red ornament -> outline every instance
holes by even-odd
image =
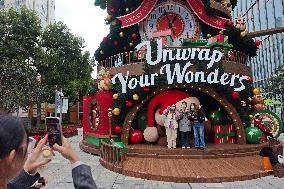
[[[255,42],[256,46],[260,46],[261,45],[261,41],[260,40],[256,40]]]
[[[110,11],[112,12],[110,13],[115,13],[116,11],[115,7],[114,9],[113,7]]]
[[[116,134],[120,134],[122,131],[122,127],[120,126],[115,126],[114,131]]]
[[[108,37],[104,37],[103,40],[103,42],[107,42],[108,41]]]
[[[150,90],[150,88],[148,87],[143,87],[143,91],[145,92],[149,92]]]
[[[115,40],[113,43],[115,46],[118,46],[118,41]]]
[[[249,75],[247,79],[249,82],[253,82],[253,78],[250,76]]]
[[[138,144],[142,142],[143,138],[143,133],[141,131],[137,130],[133,130],[130,134],[130,142],[134,144]]]
[[[240,93],[236,91],[233,91],[231,95],[234,100],[238,100],[240,97]]]
[[[228,21],[227,24],[227,26],[233,26],[233,22],[232,21]]]
[[[134,104],[130,101],[126,101],[126,106],[128,107],[132,107],[133,105]]]
[[[137,38],[139,36],[135,33],[133,33],[132,36],[132,38]]]

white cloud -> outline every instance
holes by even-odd
[[[105,11],[94,5],[94,0],[56,0],[55,15],[56,21],[63,21],[71,30],[71,32],[81,37],[85,40],[85,50],[90,52],[92,56],[102,40],[109,32],[108,26],[105,25],[105,19],[107,15],[106,9]],[[94,78],[96,75],[96,73],[93,73]]]

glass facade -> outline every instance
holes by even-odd
[[[283,27],[284,21],[284,0],[239,0],[238,4],[233,13],[234,20],[240,16],[244,17],[247,23],[247,31],[252,32],[263,30],[271,29],[279,27]],[[270,35],[255,37],[263,42],[259,48],[258,56],[250,60],[249,64],[252,68],[252,72],[254,80],[254,86],[258,88],[262,88],[263,86],[274,73],[277,68],[284,63],[284,32]],[[284,102],[283,97],[275,96]],[[272,110],[277,111],[277,107],[271,107]],[[282,106],[282,120],[284,111]]]
[[[0,9],[3,9],[5,6],[5,1],[4,0],[0,0]]]

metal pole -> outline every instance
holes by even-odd
[[[55,117],[57,117],[57,100],[58,92],[56,88],[55,93]]]
[[[60,94],[60,125],[62,122],[62,110],[63,102],[63,98]],[[62,93],[62,88],[61,90],[61,95]]]

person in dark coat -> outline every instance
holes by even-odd
[[[190,116],[193,126],[194,134],[195,144],[195,148],[199,149],[204,150],[205,146],[204,133],[204,126],[205,116],[201,109],[201,106],[198,107],[197,104],[193,103],[191,104],[190,105]]]
[[[181,142],[182,148],[190,148],[189,141],[189,133],[192,129],[192,124],[190,120],[190,113],[188,109],[187,102],[183,101],[182,104],[182,109],[180,111],[179,129],[179,130],[181,134]]]
[[[38,160],[41,154],[44,149],[47,142],[47,135],[42,139],[34,150],[29,159],[27,159],[28,139],[26,132],[22,123],[19,119],[8,115],[0,115],[0,189],[28,189],[40,178],[40,174],[37,172],[38,168],[50,162],[50,159]],[[97,187],[92,177],[91,171],[90,167],[80,162],[78,156],[66,139],[63,138],[63,146],[54,145],[54,150],[58,151],[66,158],[71,162],[73,168],[72,170],[72,174],[74,185],[76,189],[96,189]]]

